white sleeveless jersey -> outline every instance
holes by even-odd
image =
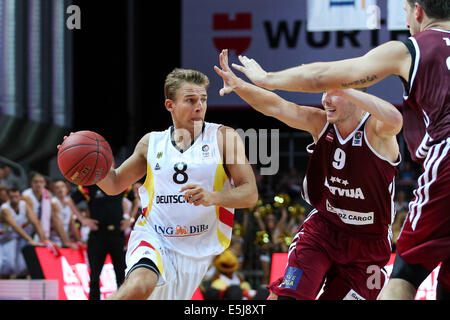
[[[234,216],[234,209],[212,206],[206,207],[202,205],[197,206],[184,201],[184,193],[179,190],[187,184],[198,184],[208,191],[218,191],[227,189],[232,187],[232,182],[225,172],[217,142],[217,135],[220,124],[205,123],[203,132],[186,151],[180,152],[174,145],[171,139],[171,128],[161,132],[151,132],[148,145],[146,182],[139,188],[139,194],[142,202],[143,212],[135,226],[135,230],[144,230],[159,238],[166,247],[187,256],[202,257],[218,254],[228,247],[231,239]]]
[[[32,208],[38,219],[40,218],[41,208],[41,201],[38,200],[34,194],[32,189],[30,188],[27,189],[22,192],[23,197],[24,196],[29,196],[31,199],[33,203],[33,208]]]
[[[64,203],[63,203],[56,197],[52,197],[51,201],[58,204],[60,208],[61,211],[60,211],[62,223],[65,231],[69,233],[69,228],[71,216],[72,216],[72,212],[71,208],[67,205],[68,197],[67,195],[64,199]],[[58,237],[59,239],[59,236],[57,235],[55,230],[52,230],[52,235]]]
[[[6,209],[10,211],[17,224],[26,230],[26,228],[29,223],[26,213],[26,204],[24,200],[19,200],[18,211],[17,213],[11,206],[10,201],[8,201],[1,205],[1,210]],[[13,238],[19,238],[20,236],[13,230],[9,224],[3,223],[0,226],[0,235],[8,239]]]

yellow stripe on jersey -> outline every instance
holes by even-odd
[[[213,191],[222,191],[225,183],[227,181],[228,177],[225,171],[224,167],[222,163],[218,163],[215,174],[213,189]],[[217,234],[219,242],[225,250],[229,245],[231,241],[230,237],[229,239],[217,226]],[[215,210],[216,208],[216,213],[217,221],[219,221],[219,213],[220,207],[216,205]]]
[[[143,200],[145,204],[146,202],[147,204],[148,205],[144,208],[145,212],[144,216],[147,218],[152,208],[152,203],[154,195],[154,179],[151,167],[149,163],[147,161],[147,174],[146,179],[142,187],[145,188],[146,192],[147,199],[140,199]],[[147,221],[147,219],[141,221],[137,224],[141,225],[144,225]]]

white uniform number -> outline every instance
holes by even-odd
[[[339,170],[343,168],[345,166],[346,156],[345,152],[342,149],[338,148],[337,148],[334,154],[334,156],[333,167]]]

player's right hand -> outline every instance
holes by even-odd
[[[250,81],[252,81],[256,85],[268,89],[266,85],[266,80],[267,72],[253,59],[249,59],[248,57],[239,55],[238,58],[242,65],[238,65],[233,62],[232,67],[241,72],[245,74]]]

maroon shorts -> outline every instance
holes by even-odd
[[[424,171],[418,180],[418,186],[414,193],[414,197],[409,206],[409,211],[397,242],[397,251],[406,263],[413,264],[421,264],[429,270],[433,270],[439,263],[450,259],[450,137],[446,140],[432,146],[429,150],[424,165]],[[440,271],[438,279],[446,290],[450,291],[450,277],[449,268],[445,266]]]
[[[348,299],[376,299],[384,285],[386,280],[386,273],[383,269],[390,257],[391,250],[387,235],[382,237],[366,237],[353,235],[347,232],[340,231],[338,227],[329,222],[315,209],[299,229],[289,249],[288,261],[284,276],[274,282],[269,286],[270,290],[279,296],[286,296],[298,299],[315,300],[324,282],[323,292],[318,299],[324,300],[329,299],[335,300]]]

